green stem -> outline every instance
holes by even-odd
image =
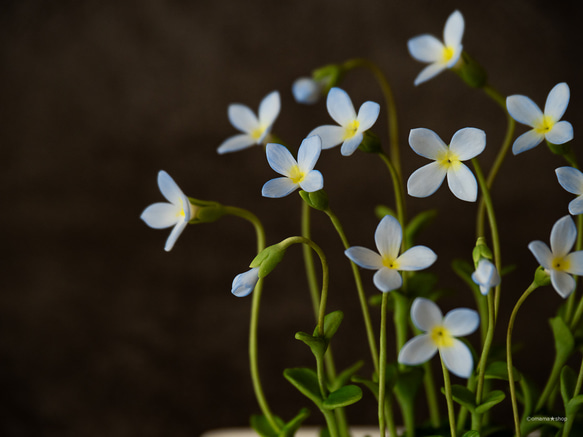
[[[443,371],[444,381],[444,386],[447,405],[448,411],[448,416],[450,427],[451,437],[456,437],[457,433],[456,428],[455,414],[453,400],[451,385],[448,368],[447,369],[443,360],[440,354],[440,359]]]
[[[430,418],[430,422],[433,428],[437,429],[440,425],[440,420],[439,405],[437,396],[437,392],[435,388],[435,383],[431,366],[430,361],[426,361],[423,365],[425,371],[424,376],[424,385],[426,392],[428,406],[429,410]]]
[[[387,156],[384,152],[379,153],[379,155],[387,167],[391,176],[394,190],[396,208],[397,210],[397,218],[403,229],[405,229],[405,203],[404,190],[401,178],[398,171],[391,160]],[[403,243],[406,244],[405,239],[403,239]],[[403,245],[403,249],[406,249],[407,247]]]
[[[566,323],[570,326],[571,330],[574,330],[578,321],[579,320],[575,321],[573,312],[576,298],[576,288],[568,298],[566,311],[565,318]],[[583,248],[583,215],[577,215],[577,237],[575,250],[578,251]],[[583,302],[583,298],[582,296],[581,302]],[[575,277],[576,282],[578,277]]]
[[[574,392],[573,393],[573,398],[577,396],[580,392],[583,384],[583,360],[582,360]],[[575,417],[567,417],[567,421],[564,424],[562,435],[564,437],[569,437],[574,421]]]
[[[380,352],[379,359],[380,363],[379,376],[379,391],[378,414],[379,421],[380,437],[385,437],[385,411],[386,387],[386,375],[387,353],[386,328],[387,330],[388,302],[388,293],[382,293],[381,316],[380,339]]]

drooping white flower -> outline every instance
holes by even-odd
[[[487,295],[491,288],[495,287],[500,284],[501,279],[499,274],[494,264],[489,260],[485,258],[481,258],[476,269],[471,275],[472,279],[479,287],[480,291],[482,295]]]
[[[333,125],[325,125],[315,128],[309,135],[318,135],[322,140],[322,149],[329,149],[342,143],[341,150],[342,155],[347,156],[351,155],[356,150],[363,140],[364,132],[371,128],[376,121],[380,111],[380,105],[372,101],[368,101],[362,104],[357,114],[350,98],[345,91],[334,86],[327,95],[327,108],[329,113],[333,120],[337,122],[339,126]]]
[[[262,144],[269,134],[274,123],[280,112],[281,104],[279,92],[273,91],[264,98],[259,105],[258,116],[248,107],[242,104],[231,104],[228,108],[228,116],[231,123],[234,127],[243,133],[231,137],[227,139],[218,147],[217,152],[221,154],[237,151],[256,145]]]
[[[477,182],[472,172],[462,161],[474,158],[484,150],[486,143],[485,131],[474,128],[462,128],[454,134],[448,147],[435,132],[424,128],[411,129],[409,137],[409,144],[416,153],[434,161],[416,170],[409,178],[407,184],[408,194],[414,197],[427,197],[434,193],[441,185],[446,176],[449,188],[455,196],[462,200],[471,202],[476,201],[478,189]]]
[[[169,203],[162,202],[153,204],[147,207],[143,212],[140,218],[149,226],[156,229],[161,229],[174,226],[166,242],[165,250],[170,251],[173,247],[176,241],[188,223],[195,214],[196,207],[190,203],[189,199],[181,190],[171,177],[164,171],[158,172],[158,186],[163,196],[167,199]]]
[[[430,249],[424,246],[416,246],[411,248],[399,255],[402,239],[402,227],[394,216],[387,215],[380,222],[375,231],[375,241],[378,253],[365,247],[357,246],[349,247],[344,254],[352,261],[359,266],[366,269],[377,270],[373,277],[374,285],[382,292],[388,292],[400,288],[402,284],[402,278],[398,271],[415,271],[427,268],[435,262],[437,255]]]
[[[415,80],[414,84],[417,85],[430,79],[437,75],[446,69],[451,68],[458,62],[463,51],[462,40],[465,25],[462,14],[456,10],[447,18],[443,33],[443,42],[432,35],[424,34],[413,38],[408,41],[408,48],[412,57],[421,62],[431,64],[424,68]]]
[[[443,317],[441,310],[433,301],[423,298],[415,298],[411,308],[411,318],[415,326],[425,332],[410,339],[400,350],[398,358],[399,363],[409,365],[417,365],[425,362],[432,358],[438,350],[447,369],[454,374],[463,378],[470,378],[473,368],[473,357],[468,347],[456,337],[466,336],[474,332],[479,327],[479,316],[476,311],[465,308],[455,309],[449,312]]]
[[[316,103],[319,99],[322,94],[322,89],[323,85],[322,83],[311,78],[305,77],[301,77],[294,81],[292,88],[292,93],[296,102],[310,105]]]
[[[507,97],[506,103],[509,114],[518,122],[532,127],[532,129],[518,137],[513,144],[512,149],[514,155],[518,154],[533,148],[546,139],[549,143],[556,144],[562,144],[570,141],[573,137],[573,127],[568,121],[560,121],[566,110],[570,99],[570,91],[568,86],[565,82],[555,85],[548,95],[545,105],[544,112],[528,97],[521,95],[514,95]]]
[[[233,281],[231,290],[232,294],[238,297],[244,297],[250,294],[254,289],[259,279],[258,272],[259,268],[255,267],[243,273],[238,274]]]
[[[534,241],[529,244],[528,247],[539,263],[546,271],[550,276],[552,286],[562,298],[568,297],[575,288],[576,284],[574,278],[570,275],[583,275],[583,251],[570,252],[575,243],[577,235],[577,230],[574,222],[571,216],[567,215],[558,220],[553,226],[550,237],[550,248],[542,241]]]
[[[583,173],[579,170],[573,167],[566,166],[555,169],[555,171],[561,186],[567,191],[578,196],[569,203],[569,212],[573,215],[583,214]]]
[[[311,136],[303,140],[298,151],[298,158],[297,162],[287,148],[282,145],[271,143],[266,145],[266,153],[268,162],[272,169],[285,177],[273,179],[264,184],[261,194],[265,197],[277,198],[286,196],[299,187],[307,192],[312,192],[317,191],[323,188],[323,177],[321,173],[313,169],[321,153],[321,139],[317,136]]]

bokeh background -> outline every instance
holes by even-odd
[[[273,131],[295,148],[312,128],[330,122],[323,101],[309,107],[295,104],[290,91],[293,80],[323,65],[366,56],[378,64],[391,80],[398,106],[404,175],[427,162],[409,149],[406,139],[411,127],[433,128],[446,142],[460,127],[473,126],[487,131],[488,147],[480,160],[487,170],[506,130],[504,114],[484,93],[466,86],[449,72],[415,88],[412,81],[423,66],[409,57],[406,40],[423,32],[439,35],[450,12],[460,8],[466,20],[464,47],[489,71],[490,83],[504,95],[526,94],[542,105],[551,87],[564,80],[571,86],[571,104],[565,116],[578,132],[582,113],[580,11],[575,2],[524,0],[458,1],[303,0],[289,1],[245,0],[161,0],[75,1],[5,0],[0,7],[0,157],[2,248],[0,284],[0,436],[197,436],[209,428],[246,425],[250,414],[258,412],[248,376],[247,337],[250,298],[238,299],[230,294],[231,278],[246,269],[256,250],[252,227],[231,216],[214,223],[188,227],[170,254],[162,250],[168,231],[150,230],[138,217],[147,205],[162,200],[155,181],[158,170],[166,169],[189,196],[251,209],[265,222],[269,244],[299,233],[300,199],[296,194],[283,199],[262,199],[260,186],[274,175],[259,147],[219,157],[215,148],[235,131],[227,119],[228,103],[241,102],[255,110],[268,91],[280,90],[283,108]],[[504,263],[521,266],[506,279],[500,319],[505,322],[515,301],[530,282],[536,263],[527,249],[528,241],[548,238],[552,224],[566,213],[570,196],[557,184],[553,169],[565,163],[541,146],[518,157],[509,156],[493,189],[503,239]],[[275,411],[287,420],[308,403],[282,377],[283,368],[312,364],[307,347],[293,339],[294,332],[314,329],[299,248],[293,248],[267,281],[261,320],[260,361],[267,394]],[[335,149],[325,152],[319,162],[333,209],[343,222],[351,244],[373,246],[374,206],[393,203],[390,179],[380,160],[360,152],[347,159]],[[450,262],[457,257],[469,259],[474,242],[475,205],[459,201],[444,187],[428,199],[407,199],[410,215],[432,207],[441,210],[436,222],[417,241],[436,250],[440,258],[431,270],[440,275],[440,285],[458,292],[440,302],[444,310],[473,303],[466,286],[451,273]],[[326,218],[314,214],[314,238],[328,253],[332,275],[330,309],[344,309],[346,316],[335,347],[339,368],[368,358],[357,299],[342,248]],[[547,320],[562,302],[550,286],[534,293],[519,316],[514,338],[525,346],[514,360],[520,369],[542,379],[550,367],[553,352]],[[366,100],[382,101],[378,87],[367,71],[354,71],[342,83],[357,107]],[[375,423],[376,411],[369,394],[349,412],[354,423]],[[385,107],[374,129],[386,143]],[[368,295],[375,295],[370,272],[362,272]],[[495,414],[508,419],[511,407],[505,401]],[[321,421],[314,409],[311,423]]]

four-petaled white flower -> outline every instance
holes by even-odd
[[[244,297],[250,294],[254,289],[259,279],[258,272],[259,268],[255,267],[243,273],[238,274],[233,281],[231,290],[232,294],[238,297]]]
[[[279,92],[273,91],[264,98],[259,105],[258,116],[248,107],[242,104],[231,104],[228,108],[228,116],[232,125],[243,133],[231,137],[226,140],[218,147],[217,152],[220,154],[237,151],[256,145],[262,144],[265,140],[271,131],[272,126],[280,112],[281,104]]]
[[[412,57],[421,62],[431,64],[423,69],[415,80],[414,84],[417,85],[434,77],[446,69],[451,68],[458,62],[462,53],[463,49],[461,42],[464,31],[464,20],[462,14],[456,10],[447,18],[443,33],[443,43],[438,39],[432,35],[426,34],[415,37],[408,41],[408,48]]]
[[[565,166],[556,169],[555,171],[560,185],[567,191],[578,196],[578,197],[571,201],[568,206],[570,214],[575,215],[583,214],[583,173],[574,167]]]
[[[570,141],[573,137],[573,127],[569,122],[560,120],[567,108],[570,97],[570,91],[568,86],[565,82],[557,84],[548,95],[543,113],[537,104],[527,97],[522,95],[514,95],[507,97],[506,103],[509,114],[517,121],[533,128],[517,138],[513,144],[512,150],[515,155],[533,148],[546,139],[550,144],[562,144]]]
[[[487,295],[491,288],[495,287],[500,284],[501,279],[499,274],[494,264],[489,260],[485,258],[481,258],[476,269],[472,274],[471,277],[474,282],[479,286],[480,291],[482,295]]]
[[[323,83],[307,77],[301,77],[294,81],[292,88],[292,93],[296,102],[303,104],[313,104],[317,102],[322,94]]]
[[[583,251],[570,252],[576,240],[577,234],[577,230],[574,222],[571,216],[567,215],[558,220],[552,227],[550,238],[550,249],[546,244],[541,241],[534,241],[529,244],[528,247],[539,263],[546,271],[550,275],[551,283],[554,288],[560,296],[564,298],[568,297],[575,288],[576,284],[574,278],[570,275],[583,275]]]
[[[143,212],[140,218],[149,226],[156,229],[160,229],[174,226],[165,244],[165,250],[170,251],[173,247],[177,239],[195,214],[196,207],[190,203],[189,199],[181,190],[171,177],[164,171],[160,171],[158,175],[158,185],[162,194],[170,203],[161,202],[150,205]]]
[[[352,155],[361,143],[364,136],[364,132],[371,128],[376,121],[378,117],[380,109],[380,105],[371,101],[364,102],[359,109],[357,114],[350,98],[346,92],[339,88],[333,87],[328,94],[327,99],[327,107],[330,117],[340,125],[326,125],[315,128],[309,135],[317,135],[321,137],[322,141],[322,148],[327,149],[342,144],[341,149],[342,155],[347,156]]]
[[[486,143],[485,131],[474,128],[467,128],[461,129],[454,134],[448,147],[435,132],[424,128],[411,129],[409,137],[409,143],[413,150],[419,155],[435,161],[418,169],[409,177],[407,185],[408,193],[414,197],[427,197],[434,193],[441,185],[446,175],[449,187],[453,194],[461,200],[473,202],[477,199],[478,186],[475,178],[471,171],[462,161],[474,158],[484,150]]]
[[[273,179],[264,184],[261,194],[265,197],[277,198],[286,196],[299,187],[306,192],[312,192],[317,191],[323,188],[323,177],[321,173],[313,169],[321,153],[321,139],[317,136],[311,136],[303,140],[298,151],[298,158],[297,162],[287,148],[282,145],[271,143],[266,145],[266,153],[268,162],[272,169],[285,177]]]
[[[454,374],[463,378],[470,378],[473,368],[473,357],[468,347],[456,337],[465,336],[474,332],[479,327],[479,316],[476,311],[465,308],[455,309],[449,312],[443,317],[441,310],[434,302],[424,298],[415,298],[411,308],[411,319],[416,327],[425,332],[409,340],[400,350],[398,358],[399,363],[409,365],[417,365],[425,362],[432,358],[438,350],[447,369]]]
[[[344,254],[352,261],[359,266],[366,269],[377,270],[373,277],[374,285],[382,292],[388,292],[400,288],[402,284],[402,278],[398,271],[415,271],[427,268],[435,262],[437,255],[430,249],[424,246],[416,246],[409,249],[399,256],[402,239],[402,227],[394,216],[387,215],[380,222],[375,231],[375,241],[378,253],[370,249],[359,246],[349,247]]]

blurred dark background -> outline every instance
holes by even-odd
[[[272,90],[280,90],[283,108],[273,131],[295,148],[312,128],[330,121],[323,101],[309,108],[295,103],[290,92],[292,81],[322,65],[363,56],[376,62],[390,78],[398,105],[404,176],[428,162],[411,151],[406,140],[410,128],[425,127],[435,130],[446,142],[461,127],[472,126],[486,130],[489,146],[480,161],[487,171],[506,131],[504,114],[483,92],[468,88],[450,71],[416,88],[412,82],[423,66],[408,55],[406,40],[421,33],[440,35],[450,12],[459,8],[467,21],[463,47],[487,68],[492,85],[505,95],[526,94],[542,106],[551,87],[564,80],[571,86],[571,104],[565,116],[578,132],[581,118],[581,14],[575,2],[521,0],[461,1],[362,1],[170,0],[71,1],[5,0],[0,7],[0,187],[3,258],[0,279],[0,436],[196,436],[210,428],[247,425],[249,415],[258,412],[248,376],[247,333],[251,298],[234,298],[229,291],[233,277],[246,269],[256,250],[252,227],[230,216],[216,223],[188,227],[169,254],[162,250],[169,230],[151,230],[138,218],[146,205],[163,200],[156,183],[157,171],[166,169],[189,196],[251,209],[265,222],[269,244],[299,233],[300,200],[296,193],[284,199],[263,199],[260,194],[262,183],[275,176],[259,147],[219,157],[215,148],[235,131],[227,119],[227,104],[238,101],[256,110],[261,99]],[[503,261],[521,267],[505,280],[500,323],[505,326],[511,308],[531,280],[536,264],[526,245],[536,238],[547,242],[552,224],[566,213],[571,196],[557,184],[553,169],[565,163],[542,146],[516,157],[509,156],[493,189],[503,241]],[[292,337],[297,330],[312,331],[314,324],[302,269],[301,251],[294,247],[267,281],[261,319],[260,360],[267,396],[276,412],[287,419],[308,403],[282,377],[283,368],[313,364],[309,351]],[[333,208],[342,221],[352,244],[372,247],[377,203],[393,204],[390,180],[380,159],[358,152],[348,159],[333,148],[318,161]],[[440,208],[439,218],[417,241],[434,249],[440,257],[431,270],[440,275],[440,285],[458,292],[440,303],[444,311],[461,305],[474,306],[467,287],[451,273],[450,262],[455,256],[469,259],[474,242],[475,205],[457,200],[445,186],[429,199],[407,198],[410,216],[425,209]],[[325,217],[314,214],[314,239],[327,251],[332,275],[330,309],[344,309],[346,316],[335,344],[338,366],[344,368],[361,358],[369,362],[357,299],[340,243]],[[519,316],[514,336],[525,348],[515,359],[517,367],[543,380],[554,355],[547,320],[563,301],[549,286],[534,293]],[[342,83],[357,107],[367,99],[382,102],[379,90],[367,71],[354,71]],[[354,423],[375,423],[376,409],[369,394],[348,413]],[[385,106],[374,129],[386,144]],[[362,272],[368,295],[375,295],[371,272]],[[505,401],[496,414],[509,417],[510,405]],[[314,408],[312,423],[321,421]]]

